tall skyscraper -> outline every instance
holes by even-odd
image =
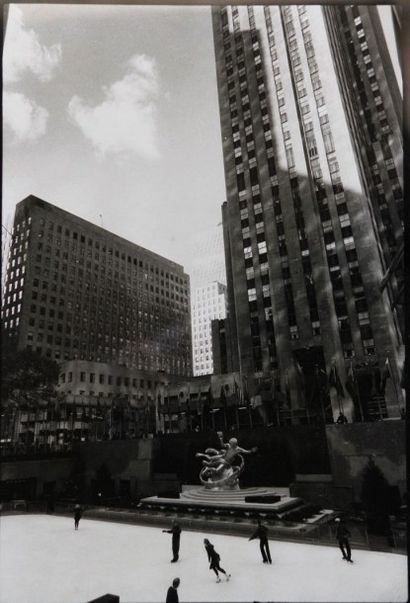
[[[187,238],[186,248],[189,255],[190,263],[185,266],[190,275],[190,281],[192,290],[215,281],[226,284],[223,234],[222,229],[222,222],[210,227],[197,230],[191,233],[192,237]]]
[[[1,297],[3,302],[5,291],[5,287],[7,272],[7,268],[10,248],[12,237],[11,231],[12,229],[12,222],[10,218],[6,219],[6,224],[2,224],[2,236],[1,251],[2,255],[1,260],[1,272],[2,284]]]
[[[402,363],[402,316],[392,302],[403,274],[397,270],[386,288],[382,290],[381,280],[401,243],[403,232],[401,97],[376,6],[272,6],[214,7],[213,24],[227,199],[223,206],[229,316],[239,352],[238,369],[255,383],[267,376],[283,391],[288,393],[293,408],[309,404],[319,394],[314,376],[325,370],[331,378],[330,398],[334,417],[342,410],[347,417],[367,415],[376,400],[385,415],[397,416],[404,402],[399,380]],[[358,395],[347,396],[345,383],[353,379]]]
[[[226,286],[221,283],[215,281],[206,285],[197,287],[194,291],[192,297],[192,307],[191,311],[192,319],[193,368],[194,376],[213,374],[213,359],[212,330],[212,321],[216,319],[224,319],[226,316]]]
[[[59,361],[78,360],[115,364],[150,372],[163,371],[169,374],[188,376],[192,374],[189,277],[179,265],[33,196],[29,196],[17,205],[15,215],[2,316],[5,333],[14,339],[18,349],[31,349]]]

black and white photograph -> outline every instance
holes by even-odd
[[[408,379],[405,291],[404,104],[406,39],[410,45],[409,8],[404,3],[254,4],[152,4],[132,1],[123,3],[4,3],[3,7],[2,211],[0,491],[0,603],[356,603],[404,603],[408,600],[406,410]]]

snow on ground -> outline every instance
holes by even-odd
[[[180,561],[171,565],[171,535],[164,533],[158,528],[82,519],[79,530],[75,532],[72,518],[41,515],[17,515],[0,517],[0,603],[83,603],[106,593],[119,594],[121,603],[132,602],[165,602],[166,592],[174,577],[180,577],[179,598],[181,602],[258,601],[392,602],[407,601],[407,558],[403,555],[353,550],[354,565],[343,561],[339,548],[274,541],[270,543],[273,565],[262,564],[258,541],[248,542],[247,538],[182,531]],[[231,581],[217,584],[214,573],[209,570],[202,539],[208,536],[221,556],[221,566],[232,574]]]

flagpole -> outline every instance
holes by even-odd
[[[356,381],[354,370],[352,365],[352,371],[355,388],[354,388],[357,395],[358,402],[361,420],[361,422],[364,422],[364,416],[359,386],[357,380]]]
[[[324,425],[326,425],[326,414],[324,406],[323,393],[322,388],[320,388],[319,393],[320,404],[322,413],[323,421]]]
[[[172,431],[171,415],[170,404],[170,399],[168,382],[166,382],[164,386],[164,396],[165,394],[165,390],[167,394],[167,401],[168,419],[168,433],[171,433]]]
[[[249,420],[249,424],[251,429],[253,428],[252,411],[251,409],[249,391],[247,383],[247,377],[242,377],[244,385],[245,383],[246,389],[246,401],[248,413]]]
[[[399,413],[399,417],[401,417],[401,411],[399,399],[395,376],[392,372],[390,362],[387,355],[388,367],[389,373],[391,381],[393,382],[393,386],[395,393],[396,399],[396,403]],[[397,364],[396,367],[397,369]]]
[[[316,365],[316,380],[318,389],[319,397],[319,401],[324,425],[326,425],[326,414],[324,405],[323,392],[323,388],[321,387],[320,378],[320,369],[318,365]],[[326,376],[326,385],[327,383],[327,374]]]
[[[360,391],[358,385],[358,383],[355,388],[355,390],[357,394],[358,403],[359,407],[361,422],[364,422],[364,416],[362,404],[361,400]]]
[[[240,389],[234,377],[234,381],[235,401],[235,417],[236,427],[239,432],[239,413],[238,408],[241,396],[240,393]]]
[[[338,390],[337,392],[339,408],[341,414],[344,414],[343,409],[344,411],[342,399],[340,394]]]
[[[309,405],[312,406],[315,391],[315,387],[314,386],[311,390],[311,393],[309,401]],[[319,391],[320,391],[319,386],[318,377],[315,371],[315,386],[317,386]],[[316,418],[316,411],[314,415]]]

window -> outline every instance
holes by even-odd
[[[263,242],[258,243],[258,250],[259,254],[262,254],[267,253],[267,246],[266,241],[261,241]]]
[[[244,173],[242,172],[238,174],[237,175],[237,183],[238,191],[241,191],[245,189],[245,182]]]
[[[306,137],[307,146],[309,157],[314,157],[318,155],[316,140],[314,135],[313,132],[309,132]]]
[[[256,166],[250,169],[250,177],[251,185],[254,186],[258,184],[258,171]]]
[[[288,164],[288,168],[291,168],[295,166],[295,158],[293,154],[293,150],[292,147],[286,147],[286,157]]]
[[[326,153],[330,153],[334,151],[334,144],[332,135],[330,129],[324,129],[323,132],[323,137]]]

